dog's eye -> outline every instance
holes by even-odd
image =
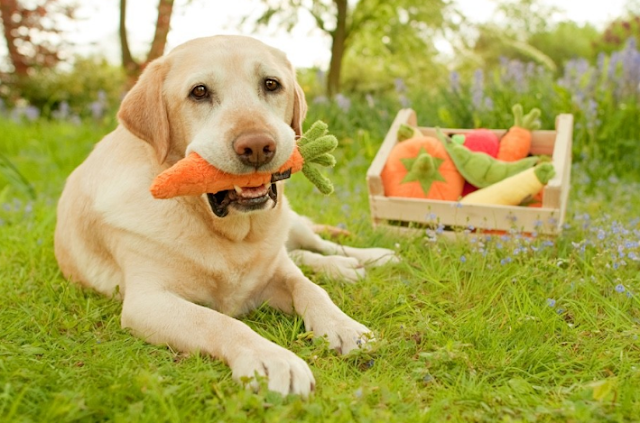
[[[277,90],[280,86],[279,82],[273,79],[266,79],[264,83],[265,84],[265,88],[269,91],[273,91]]]
[[[207,98],[209,93],[207,87],[203,85],[198,85],[192,89],[190,94],[193,99],[200,100]]]

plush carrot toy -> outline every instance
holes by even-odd
[[[150,188],[151,193],[155,198],[164,199],[187,195],[200,195],[206,193],[215,193],[225,190],[232,190],[235,186],[244,187],[258,187],[268,183],[288,178],[293,173],[300,171],[324,194],[330,194],[333,190],[333,186],[330,180],[319,171],[316,166],[333,167],[336,162],[334,156],[330,154],[337,146],[338,142],[334,135],[328,134],[327,124],[317,120],[299,139],[290,158],[275,173],[263,172],[257,172],[235,175],[224,172],[213,166],[198,154],[194,152],[160,174],[155,178]]]
[[[516,161],[528,156],[531,148],[531,131],[536,130],[540,128],[540,123],[538,119],[540,115],[540,110],[536,108],[532,109],[528,114],[523,116],[523,107],[519,104],[515,104],[512,109],[514,116],[514,125],[503,136],[500,141],[497,157],[499,160],[511,162]]]

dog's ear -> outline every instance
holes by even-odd
[[[306,116],[307,110],[307,105],[304,92],[298,83],[296,81],[295,85],[294,100],[293,111],[293,115],[291,123],[291,127],[293,128],[296,135],[299,138],[302,134],[302,125]]]
[[[155,150],[158,161],[162,163],[167,159],[170,143],[170,129],[166,105],[163,93],[163,86],[165,75],[165,67],[162,59],[158,59],[151,62],[144,70],[136,83],[123,99],[117,116],[121,124],[134,135],[149,143]]]

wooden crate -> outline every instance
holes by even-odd
[[[411,109],[402,109],[398,113],[367,173],[371,214],[374,226],[385,225],[400,229],[407,228],[420,228],[432,226],[443,226],[448,230],[471,228],[502,231],[515,230],[523,232],[556,235],[561,231],[565,217],[570,186],[573,115],[563,114],[557,116],[554,130],[543,130],[533,131],[531,154],[551,156],[557,174],[544,188],[542,208],[515,206],[464,205],[457,202],[391,197],[386,197],[380,175],[390,153],[397,141],[397,131],[402,123],[417,126],[417,114]],[[421,132],[428,136],[435,136],[435,128],[427,127],[420,127]],[[471,129],[448,129],[442,128],[445,133],[467,133]],[[507,130],[493,130],[498,136],[502,136]]]

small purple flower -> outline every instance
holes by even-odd
[[[102,119],[105,113],[105,106],[103,102],[99,101],[94,101],[89,105],[92,115],[92,116],[95,120],[99,120]]]
[[[551,298],[548,298],[546,302],[549,307],[555,307],[556,303],[556,300]]]
[[[509,256],[504,258],[500,260],[501,265],[505,265],[512,262],[512,258]]]
[[[460,258],[460,260],[463,264],[464,263],[467,261],[466,256],[462,255]]]
[[[397,78],[394,80],[395,88],[396,92],[401,93],[402,93],[406,92],[407,88],[403,79],[401,78]]]
[[[475,109],[481,109],[483,105],[484,93],[484,74],[482,69],[477,69],[474,73],[473,85],[471,89],[472,93],[472,103]]]
[[[374,97],[370,94],[366,94],[365,98],[370,109],[371,108],[375,108],[375,101]]]
[[[622,293],[626,291],[626,290],[623,284],[617,284],[615,287],[615,291],[619,293]]]
[[[28,120],[32,122],[38,119],[40,115],[40,112],[38,108],[30,105],[25,108],[24,114]]]
[[[62,101],[59,105],[57,110],[52,113],[53,117],[60,120],[67,119],[70,114],[70,109],[69,105],[67,101]]]
[[[454,71],[453,70],[450,74],[450,87],[452,92],[458,92],[460,89],[460,76],[458,72]]]
[[[400,94],[399,97],[399,101],[401,105],[402,108],[408,108],[411,106],[411,102],[407,97],[406,95],[402,94]]]
[[[345,112],[349,112],[351,105],[351,100],[347,97],[340,93],[336,95],[335,100],[339,108]]]

